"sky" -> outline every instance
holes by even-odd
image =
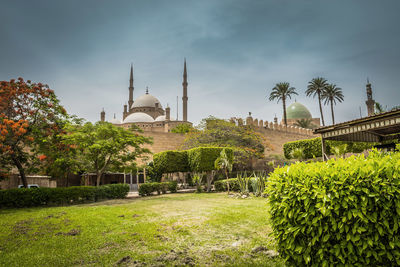
[[[176,117],[178,95],[178,117],[182,120],[182,82],[183,62],[186,57],[188,72],[188,119],[196,124],[202,119],[211,115],[221,118],[240,117],[245,118],[251,111],[254,118],[272,121],[276,113],[280,121],[282,114],[282,104],[267,100],[272,88],[279,82],[289,82],[299,94],[287,102],[297,101],[308,107],[314,117],[320,117],[317,100],[304,96],[307,85],[312,78],[322,76],[342,89],[345,100],[335,106],[335,121],[340,122],[358,118],[367,114],[365,85],[368,77],[372,84],[373,98],[389,108],[400,104],[399,76],[400,72],[400,1],[396,0],[268,0],[261,1],[213,0],[134,0],[71,0],[65,1],[43,0],[2,0],[0,22],[0,81],[20,77],[47,84],[53,89],[68,112],[93,122],[100,119],[100,112],[104,108],[107,119],[111,119],[115,113],[118,119],[122,117],[123,106],[128,100],[128,92],[130,64],[134,64],[134,99],[143,94],[148,86],[150,94],[156,96],[164,107],[169,103],[172,118]],[[327,124],[331,123],[330,107],[325,105],[323,109]]]

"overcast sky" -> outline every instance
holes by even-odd
[[[147,85],[150,92],[159,99],[164,107],[169,103],[172,117],[176,117],[176,97],[179,96],[179,117],[182,118],[181,110],[183,59],[187,58],[188,72],[188,118],[195,123],[210,115],[222,118],[246,117],[250,110],[255,118],[271,121],[276,113],[280,120],[282,112],[281,103],[269,102],[267,97],[276,83],[286,81],[298,91],[297,101],[306,105],[314,117],[320,117],[316,100],[304,96],[308,81],[317,76],[322,76],[343,89],[345,101],[335,107],[337,122],[358,118],[362,108],[362,116],[366,115],[366,97],[365,84],[368,76],[372,84],[374,98],[382,104],[391,107],[400,104],[399,78],[400,74],[400,0],[374,0],[298,0],[252,1],[218,0],[146,1],[70,0],[66,1],[42,0],[2,0],[0,20],[0,81],[18,77],[48,84],[56,93],[68,112],[92,121],[99,120],[101,108],[106,110],[106,119],[111,119],[114,113],[122,117],[123,105],[128,99],[129,73],[130,63],[134,63],[134,99],[143,94]],[[324,106],[324,113],[328,123],[332,123],[329,106]]]

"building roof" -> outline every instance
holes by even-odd
[[[154,120],[157,121],[165,121],[166,117],[165,115],[161,115],[159,116]]]
[[[113,124],[121,124],[121,121],[118,119],[114,118],[109,121],[109,122]]]
[[[400,108],[392,111],[386,112],[379,114],[350,121],[345,122],[329,126],[321,127],[314,130],[313,134],[321,134],[322,138],[331,140],[361,142],[381,142],[387,140],[400,139]]]
[[[311,119],[312,117],[312,116],[309,110],[302,104],[298,102],[295,102],[293,103],[287,107],[286,111],[287,115],[287,119]]]
[[[124,119],[123,123],[129,123],[146,122],[154,122],[154,119],[149,115],[145,113],[140,112],[136,112],[129,115]]]
[[[132,108],[141,107],[155,107],[157,102],[159,108],[162,108],[162,106],[159,100],[155,97],[147,93],[137,98],[134,102],[132,106]]]

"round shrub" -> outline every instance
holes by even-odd
[[[269,178],[266,191],[269,199],[271,220],[273,232],[277,240],[279,250],[284,259],[291,265],[336,266],[387,266],[400,265],[400,234],[399,230],[400,214],[400,153],[393,153],[385,154],[374,151],[366,158],[362,155],[344,159],[330,160],[326,162],[304,163],[297,163],[287,167],[276,169]]]
[[[165,151],[154,154],[153,159],[154,164],[154,168],[156,172],[164,173],[185,172],[189,170],[188,162],[188,158],[187,151]]]

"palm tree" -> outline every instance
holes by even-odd
[[[318,77],[311,80],[308,85],[308,89],[306,91],[306,95],[315,97],[317,94],[318,98],[320,111],[322,123],[323,126],[325,126],[322,108],[321,100],[321,96],[323,92],[324,92],[327,85],[327,81],[326,79],[321,77]]]
[[[227,186],[228,196],[230,193],[229,176],[229,172],[233,171],[232,170],[233,164],[233,158],[230,158],[227,154],[225,149],[224,148],[221,152],[219,157],[215,160],[214,164],[217,169],[220,169],[224,170],[226,177]]]
[[[378,114],[383,113],[388,111],[388,110],[387,106],[384,107],[383,105],[378,102],[375,102],[375,114]]]
[[[283,106],[284,123],[286,127],[287,125],[286,104],[287,97],[291,99],[292,94],[293,95],[298,95],[296,91],[295,93],[295,88],[290,86],[288,82],[283,82],[281,83],[277,83],[270,94],[269,99],[270,101],[275,100],[279,103],[280,100],[282,100]]]
[[[311,119],[300,119],[295,121],[297,122],[294,125],[299,127],[308,129],[312,129],[316,128],[315,124],[313,124]]]
[[[334,115],[333,104],[337,105],[336,104],[336,100],[338,102],[342,102],[344,99],[343,92],[342,94],[342,89],[338,87],[334,84],[328,84],[325,89],[321,97],[325,100],[324,104],[326,105],[327,104],[330,102],[332,117],[332,123],[335,124]]]

